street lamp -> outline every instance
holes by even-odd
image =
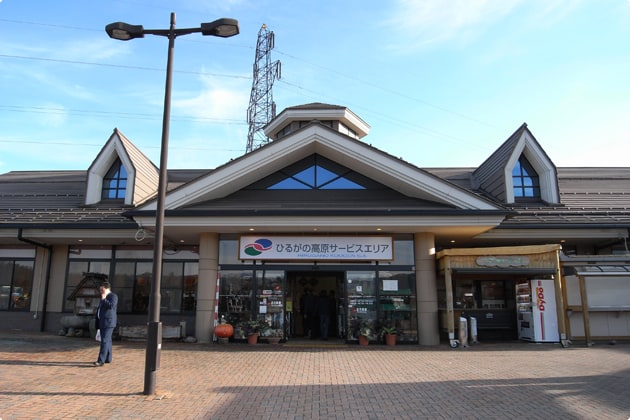
[[[200,27],[175,29],[175,13],[170,14],[170,29],[144,29],[142,25],[132,25],[122,22],[111,23],[104,28],[111,38],[125,41],[137,38],[143,38],[145,34],[164,36],[169,38],[164,103],[160,160],[156,217],[156,225],[153,262],[153,277],[149,305],[148,333],[145,362],[145,371],[144,394],[151,395],[155,393],[155,387],[156,371],[159,367],[160,354],[162,338],[162,325],[160,321],[162,258],[164,223],[164,206],[167,184],[167,165],[169,130],[172,76],[172,66],[175,37],[197,32],[207,35],[227,38],[239,34],[238,20],[226,18],[216,20],[210,23],[201,23]]]

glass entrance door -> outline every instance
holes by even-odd
[[[345,338],[345,317],[343,309],[343,284],[344,272],[340,271],[287,271],[287,301],[291,301],[290,310],[287,304],[287,312],[291,319],[290,332],[291,337],[316,339],[325,338],[331,339],[340,338]],[[325,322],[324,328],[328,327],[327,335],[322,329],[322,317],[324,313],[329,318]]]

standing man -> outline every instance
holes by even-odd
[[[96,323],[97,327],[100,331],[101,338],[99,355],[97,361],[93,364],[99,367],[106,363],[112,363],[112,339],[113,331],[117,324],[117,308],[118,298],[116,294],[112,292],[110,283],[104,281],[99,288],[101,298],[96,315]]]
[[[331,301],[325,290],[321,290],[319,295],[318,304],[318,310],[320,326],[320,334],[322,340],[328,340],[328,336],[330,323],[331,307]]]

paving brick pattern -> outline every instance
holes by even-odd
[[[42,333],[0,332],[0,419],[263,419],[548,419],[630,419],[630,343],[599,344],[588,348],[576,344],[565,350],[556,345],[520,343],[481,344],[465,349],[451,349],[446,345],[433,348],[406,345],[397,347],[344,345],[325,345],[315,342],[302,345],[209,345],[163,342],[161,364],[156,376],[156,395],[143,396],[144,380],[145,343],[114,342],[114,363],[100,367],[91,367],[98,351],[97,343],[87,338],[67,338]]]

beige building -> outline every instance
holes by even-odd
[[[220,315],[235,326],[235,340],[244,340],[252,319],[266,324],[265,334],[292,340],[310,336],[355,342],[362,327],[371,329],[373,342],[384,325],[397,328],[399,343],[460,345],[459,328],[462,316],[475,325],[478,340],[539,340],[531,309],[541,307],[526,286],[537,291],[534,281],[551,281],[544,294],[556,322],[545,340],[568,345],[569,341],[630,338],[630,255],[626,246],[630,224],[630,168],[557,168],[524,123],[477,168],[420,168],[365,143],[370,126],[346,107],[315,103],[285,109],[265,128],[271,143],[211,170],[168,170],[161,294],[161,321],[166,325],[181,326],[181,333],[207,343],[212,340],[215,321]],[[119,298],[120,327],[145,326],[151,288],[158,168],[118,130],[114,131],[87,171],[11,172],[0,175],[0,328],[57,331],[64,327],[64,319],[73,314],[75,302],[69,299],[85,273],[106,274]],[[315,319],[314,307],[329,320],[323,328]]]

